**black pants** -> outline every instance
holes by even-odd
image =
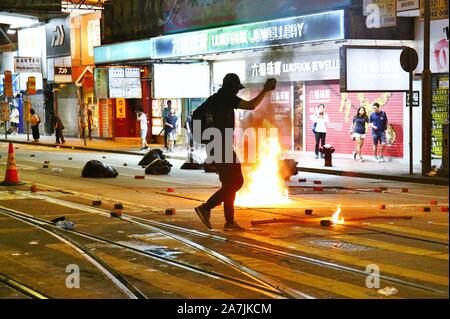
[[[319,142],[321,146],[325,145],[326,135],[326,133],[315,132],[315,137],[316,141],[315,148],[315,154],[318,155],[319,155]]]
[[[164,147],[167,148],[168,148],[168,135],[167,128],[165,128],[164,131]]]
[[[40,136],[39,127],[38,125],[33,125],[35,126],[31,126],[33,139],[35,140],[39,140]]]
[[[56,128],[55,131],[56,143],[58,143],[59,145],[60,142],[65,143],[65,141],[63,135],[62,129]]]
[[[206,208],[211,209],[223,203],[224,205],[224,212],[225,218],[227,223],[234,223],[234,203],[236,194],[243,185],[244,181],[243,177],[240,163],[236,162],[237,163],[225,163],[215,164],[218,171],[219,176],[222,186],[218,191],[209,198],[205,205]],[[235,153],[233,155],[237,157]]]

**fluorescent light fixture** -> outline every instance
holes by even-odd
[[[7,12],[0,12],[0,24],[3,24],[10,25],[9,28],[12,29],[25,28],[39,23],[39,22],[38,18],[30,16],[15,14]]]
[[[17,30],[15,29],[8,28],[7,33],[8,34],[13,35],[17,33]]]

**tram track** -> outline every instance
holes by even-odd
[[[10,289],[14,291],[19,293],[25,297],[31,299],[50,299],[49,297],[33,288],[22,283],[7,275],[3,273],[0,273],[0,284],[1,284]]]
[[[265,295],[272,298],[306,298],[311,299],[313,297],[283,286],[282,284],[274,281],[267,283],[255,276],[256,283],[213,271],[210,271],[165,257],[158,254],[143,250],[138,249],[129,245],[117,242],[95,235],[75,230],[63,230],[58,228],[50,221],[35,217],[28,214],[0,206],[0,214],[10,217],[45,231],[62,241],[87,252],[89,250],[77,241],[67,235],[76,235],[93,241],[118,247],[137,254],[143,256],[180,268],[218,280],[220,280],[239,287],[248,289]],[[139,299],[134,294],[126,293],[130,298]],[[94,257],[97,261],[101,260],[97,257]],[[94,254],[88,252],[91,256]]]
[[[228,265],[246,272],[252,274],[251,269],[243,268],[231,259],[220,254],[215,251],[179,235],[186,234],[200,238],[204,238],[258,250],[274,256],[289,258],[317,266],[324,267],[330,269],[354,274],[360,276],[367,277],[367,273],[365,270],[304,255],[260,245],[250,242],[212,234],[189,228],[151,220],[127,214],[123,214],[119,219],[135,225],[164,235],[184,244],[197,249]],[[95,208],[65,200],[59,199],[44,195],[38,195],[52,203],[75,208],[84,211],[102,215],[109,218],[109,212],[99,208]],[[447,292],[439,289],[408,281],[399,278],[380,274],[380,279],[390,282],[439,294],[446,295]],[[274,285],[279,287],[280,283],[270,282]],[[263,279],[267,280],[267,277],[260,277]],[[28,196],[35,197],[33,194]]]

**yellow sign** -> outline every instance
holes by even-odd
[[[116,101],[116,118],[126,118],[126,100],[123,98],[117,98]]]
[[[27,87],[27,94],[30,95],[35,95],[36,93],[36,78],[34,76],[30,76],[29,78],[28,76]]]
[[[0,107],[1,115],[1,120],[5,122],[8,121],[9,121],[9,107],[8,102],[1,102],[1,109]]]
[[[31,107],[31,103],[28,101],[24,101],[24,110],[25,120],[28,122],[32,121],[31,120],[30,111]]]
[[[430,19],[433,20],[448,19],[449,15],[449,5],[448,0],[434,0],[430,1]],[[424,1],[420,1],[420,21],[424,21]]]
[[[11,71],[5,71],[4,76],[4,95],[7,97],[13,97],[12,80],[12,75]]]

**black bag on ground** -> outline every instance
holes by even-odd
[[[113,167],[109,165],[96,160],[91,160],[87,162],[82,171],[82,176],[85,177],[108,178],[114,178],[118,176],[118,171]]]
[[[145,155],[138,164],[138,165],[143,166],[147,166],[151,163],[156,159],[166,160],[165,159],[165,155],[164,155],[162,150],[160,149],[152,149],[146,154]]]
[[[199,170],[203,169],[200,158],[197,157],[199,156],[195,156],[192,152],[189,152],[188,155],[187,159],[180,168],[181,169],[195,170]]]
[[[167,160],[163,159],[156,159],[148,165],[145,170],[145,174],[154,175],[168,175],[171,170],[172,164],[170,164]]]

